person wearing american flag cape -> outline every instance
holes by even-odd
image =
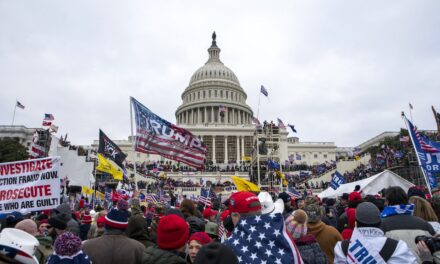
[[[231,248],[236,255],[240,263],[251,263],[265,264],[274,263],[278,264],[285,263],[303,263],[302,259],[291,237],[287,234],[283,216],[280,212],[274,212],[267,214],[262,214],[262,206],[258,198],[253,192],[241,191],[232,194],[229,200],[229,208],[234,226],[234,230],[232,234],[224,243]]]

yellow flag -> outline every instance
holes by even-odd
[[[96,192],[96,197],[101,200],[105,200],[105,194],[101,192],[97,191]]]
[[[102,155],[103,154],[98,153],[98,166],[95,168],[98,170],[107,173],[111,174],[115,180],[122,180],[123,178],[123,172],[118,169],[116,165],[114,165]]]
[[[358,161],[362,158],[359,156],[355,156],[355,160]]]
[[[249,156],[243,156],[242,160],[243,158],[243,161],[251,161],[251,157]]]
[[[247,191],[256,192],[260,192],[260,188],[256,185],[255,184],[244,179],[240,177],[236,176],[231,176],[231,178],[236,186],[238,191]]]
[[[284,174],[279,171],[276,171],[276,175],[282,180],[283,184],[283,186],[287,186],[288,184],[287,180],[286,179]]]
[[[82,193],[86,194],[87,195],[92,195],[94,191],[92,191],[94,190],[86,186],[82,186]]]

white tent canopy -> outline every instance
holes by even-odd
[[[398,175],[386,169],[385,171],[365,179],[349,183],[343,184],[337,189],[335,190],[330,187],[325,190],[318,195],[321,198],[325,198],[330,197],[334,198],[340,196],[344,193],[349,193],[354,191],[356,185],[360,185],[363,196],[369,194],[374,195],[380,192],[383,188],[387,188],[391,186],[399,186],[403,188],[407,192],[410,187],[415,185],[404,179]]]

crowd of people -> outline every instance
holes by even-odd
[[[23,211],[2,215],[0,239],[0,263],[128,263],[183,263],[301,263],[440,263],[440,240],[436,236],[440,231],[440,196],[428,197],[422,188],[412,187],[406,192],[400,186],[392,186],[375,195],[363,195],[358,186],[350,193],[344,193],[341,197],[320,199],[312,195],[294,198],[289,193],[283,192],[275,196],[263,191],[258,193],[246,191],[235,192],[223,203],[214,198],[208,202],[185,199],[168,204],[160,203],[146,203],[140,200],[140,192],[136,190],[132,196],[114,199],[108,209],[97,205],[93,208],[86,203],[64,203],[54,209],[31,213]]]

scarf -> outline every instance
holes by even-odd
[[[380,216],[382,217],[380,218],[384,218],[395,215],[413,215],[414,209],[414,204],[410,204],[406,205],[404,204],[400,204],[402,205],[386,206]]]
[[[352,235],[348,249],[346,263],[369,263],[386,264],[382,257],[381,257],[379,253],[381,248],[377,248],[372,241],[374,241],[370,238],[381,237],[384,235],[380,229],[376,228],[355,228]],[[368,256],[363,256],[363,254],[357,254],[365,248],[368,252]],[[370,239],[367,239],[368,236]]]

